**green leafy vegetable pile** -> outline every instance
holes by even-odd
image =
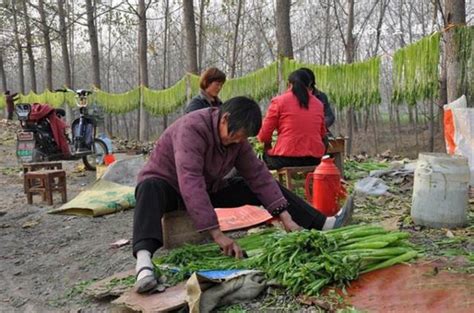
[[[380,226],[366,225],[355,225],[329,231],[306,230],[289,233],[268,230],[236,240],[248,254],[248,258],[238,260],[222,255],[216,244],[197,245],[187,245],[182,248],[171,251],[169,255],[154,259],[157,265],[165,264],[174,266],[179,269],[176,279],[186,279],[193,271],[204,270],[243,269],[262,269],[268,277],[276,280],[295,294],[315,295],[326,285],[332,283],[343,284],[355,279],[362,273],[391,266],[395,264],[408,261],[416,257],[417,253],[407,241],[409,233],[387,231]]]

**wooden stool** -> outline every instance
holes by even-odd
[[[211,237],[207,231],[201,233],[196,231],[196,230],[189,215],[185,209],[169,212],[168,212],[163,215],[162,221],[163,243],[163,247],[166,249],[171,249],[176,248],[188,243],[199,243],[209,239],[211,239]]]
[[[315,167],[316,166],[305,166],[301,167],[284,167],[277,170],[277,173],[279,182],[283,184],[283,180],[285,180],[285,184],[288,190],[293,190],[294,185],[292,181],[292,176],[293,178],[294,174],[301,173],[306,177],[307,174],[314,171]]]
[[[66,174],[64,170],[42,170],[38,171],[30,171],[26,173],[24,177],[27,199],[28,204],[32,204],[33,196],[35,194],[40,194],[43,196],[43,200],[46,200],[49,205],[53,205],[53,192],[57,191],[61,192],[62,199],[62,203],[68,202],[67,201],[66,178]]]
[[[62,168],[62,163],[60,162],[33,162],[31,163],[24,163],[23,166],[23,173],[24,175],[30,171],[35,171],[43,169],[54,170],[61,170]],[[24,190],[25,194],[27,192],[26,183],[26,178],[24,181]]]

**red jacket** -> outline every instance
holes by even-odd
[[[326,132],[324,120],[324,106],[317,98],[310,94],[308,109],[301,108],[297,99],[290,89],[283,94],[273,98],[265,116],[262,127],[257,137],[259,141],[267,144],[271,144],[273,131],[276,129],[278,133],[277,141],[274,147],[267,151],[268,155],[275,156],[298,157],[314,157],[319,158],[323,156],[325,151],[325,147],[322,139]]]

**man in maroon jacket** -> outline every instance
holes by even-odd
[[[156,250],[163,245],[161,219],[164,213],[177,209],[178,202],[182,200],[195,226],[198,231],[208,231],[225,255],[241,258],[243,253],[239,245],[220,230],[214,207],[238,207],[246,204],[262,205],[274,216],[278,216],[287,232],[303,228],[329,229],[343,226],[348,222],[352,214],[352,199],[336,217],[325,217],[303,200],[276,182],[263,162],[257,158],[247,138],[258,133],[262,123],[261,110],[256,102],[246,97],[237,97],[229,100],[219,108],[209,108],[195,111],[185,115],[172,124],[160,137],[148,161],[139,174],[135,193],[136,199],[133,230],[133,254],[137,258],[136,271],[137,278],[136,291],[142,293],[153,289],[157,284],[153,271],[151,257]],[[234,166],[242,177],[223,178]]]

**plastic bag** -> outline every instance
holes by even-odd
[[[454,138],[455,148],[454,153],[458,155],[462,155],[468,159],[470,172],[470,186],[473,187],[474,185],[474,108],[466,108],[462,109],[452,109],[455,128]]]
[[[452,110],[460,108],[467,108],[467,103],[466,98],[463,94],[463,96],[452,102],[443,106],[444,112],[444,132],[446,145],[446,149],[447,153],[451,155],[455,153],[456,145],[454,137],[455,137],[456,130]]]
[[[384,194],[387,193],[389,187],[385,184],[383,180],[379,178],[368,176],[356,182],[355,187],[355,191],[362,194],[379,196]]]

